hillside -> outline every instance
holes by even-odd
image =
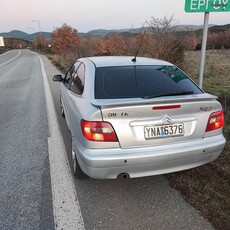
[[[80,31],[80,36],[87,36],[104,37],[108,35],[110,33],[128,33],[133,34],[138,33],[143,29],[139,28],[131,28],[127,29],[120,29],[114,30],[98,29],[92,30],[86,33],[81,33]],[[33,41],[33,39],[39,35],[39,32],[33,34],[29,34],[18,30],[14,30],[10,32],[8,32],[0,33],[0,36],[2,36],[5,38],[15,38],[22,39],[28,41]],[[202,31],[203,26],[201,24],[200,26],[196,25],[178,25],[173,27],[173,30],[178,31],[197,31],[197,33],[201,33]],[[228,25],[209,25],[209,31],[213,33],[213,32],[217,33],[218,32],[223,32],[230,28],[230,24],[226,24]],[[51,33],[49,32],[41,32],[44,37],[49,40],[51,37]],[[148,30],[149,28],[147,27],[143,30]]]
[[[16,30],[15,30],[8,32],[0,33],[0,36],[3,36],[5,38],[12,38],[21,39],[27,41],[33,41],[35,37],[39,36],[39,32],[33,34],[29,34],[22,31]],[[43,37],[44,37],[49,40],[51,37],[51,33],[47,32],[41,32]]]

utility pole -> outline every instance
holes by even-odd
[[[41,44],[41,49],[42,51],[44,46],[43,45],[43,41],[41,32],[41,28],[40,21],[38,20],[31,20],[31,22],[34,22],[38,23],[39,29],[40,38]]]
[[[34,27],[28,27],[28,29],[32,29],[33,33],[33,44],[35,51],[36,49],[36,42],[35,38]]]

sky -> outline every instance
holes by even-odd
[[[142,26],[146,21],[150,21],[152,17],[160,18],[169,17],[173,15],[175,20],[174,24],[181,25],[203,25],[204,17],[204,13],[186,13],[184,10],[185,0],[1,0],[0,5],[0,32],[9,32],[12,30],[20,30],[30,34],[39,31],[39,22],[42,31],[51,32],[56,28],[61,27],[64,23],[78,30],[78,32],[87,32],[94,29],[118,29],[137,28]],[[221,13],[210,13],[209,20],[209,24],[214,24],[219,25],[230,24],[230,12],[225,12]],[[32,22],[32,20],[36,20],[36,22]]]

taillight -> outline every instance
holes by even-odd
[[[110,142],[117,142],[118,140],[115,132],[111,124],[107,122],[101,122],[89,121],[81,120],[81,126],[83,134],[86,139],[91,141]]]
[[[206,131],[207,132],[222,128],[224,125],[224,113],[222,109],[221,111],[215,112],[210,115],[209,119],[207,124]]]

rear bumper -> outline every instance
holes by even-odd
[[[76,152],[80,167],[90,177],[98,179],[115,179],[120,173],[127,173],[131,178],[148,176],[169,173],[189,169],[208,163],[216,159],[221,153],[225,145],[226,141],[222,134],[217,136],[194,141],[168,145],[162,146],[149,147],[126,149],[117,148],[111,149],[89,149],[85,148],[73,138],[73,146]]]

